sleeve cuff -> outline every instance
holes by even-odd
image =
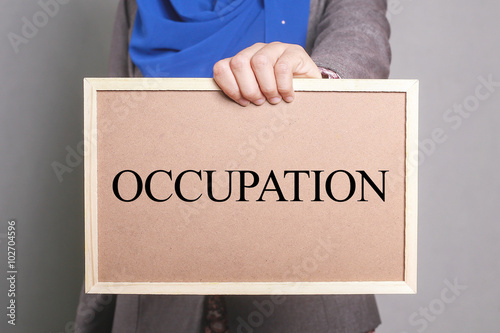
[[[335,72],[329,69],[321,67],[318,67],[322,76],[322,78],[329,79],[341,79],[341,77]]]

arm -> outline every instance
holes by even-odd
[[[130,36],[132,31],[133,21],[137,8],[136,1],[120,0],[116,14],[110,50],[109,67],[108,71],[110,77],[128,77],[133,76],[133,67],[128,53]]]
[[[389,44],[390,28],[386,18],[387,0],[328,0],[313,33],[313,44],[311,56],[315,63],[320,67],[328,68],[339,74],[343,78],[387,78],[389,74],[389,69],[391,58],[391,53]]]

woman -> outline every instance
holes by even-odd
[[[385,16],[386,0],[320,0],[302,1],[271,0],[136,0],[121,0],[117,14],[111,50],[110,75],[117,77],[161,76],[174,77],[213,77],[222,90],[233,100],[243,106],[254,104],[292,102],[293,96],[292,77],[321,78],[388,78],[390,62],[389,26]],[[186,296],[124,295],[115,296],[86,295],[82,292],[75,325],[76,332],[249,332],[345,332],[362,333],[374,330],[381,322],[373,295],[309,296],[281,296],[279,302],[271,302],[272,296],[232,296],[220,297]]]

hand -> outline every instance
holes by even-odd
[[[242,106],[246,106],[250,104],[261,105],[267,100],[272,104],[276,104],[283,100],[290,102],[294,100],[293,78],[322,78],[319,69],[302,47],[298,45],[275,42],[269,44],[257,43],[241,51],[233,57],[221,60],[215,64],[213,69],[215,81],[226,95]]]

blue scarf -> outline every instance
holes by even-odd
[[[213,64],[220,60],[233,56],[243,49],[259,42],[267,43],[277,41],[305,46],[309,13],[309,0],[137,0],[138,9],[130,44],[129,51],[132,60],[145,77],[213,77]]]

